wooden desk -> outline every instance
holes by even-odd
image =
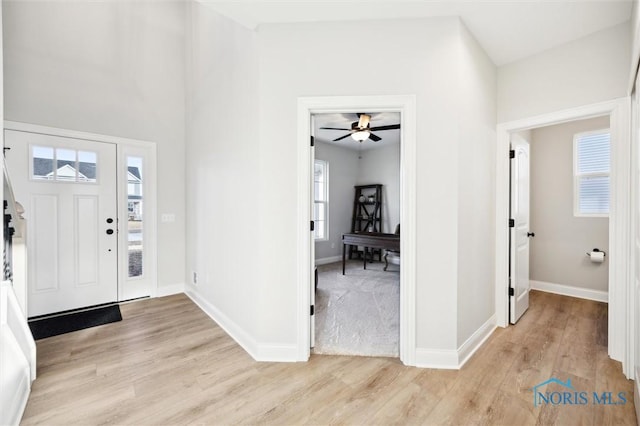
[[[396,251],[400,251],[400,235],[394,234],[370,232],[363,232],[359,233],[351,233],[343,234],[342,273],[345,274],[345,262],[346,246],[351,245],[364,246],[364,269],[366,269],[367,254],[368,248],[378,248]]]

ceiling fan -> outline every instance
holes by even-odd
[[[357,113],[358,121],[353,122],[351,125],[351,129],[344,128],[320,127],[321,129],[349,131],[346,135],[340,137],[333,140],[334,142],[339,141],[350,136],[355,140],[361,142],[370,139],[375,142],[381,141],[380,137],[372,133],[372,131],[376,131],[400,129],[400,124],[386,125],[382,126],[370,127],[371,115],[363,113]]]

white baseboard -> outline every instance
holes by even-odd
[[[255,359],[262,362],[289,362],[308,361],[305,359],[301,361],[298,357],[298,346],[294,344],[258,344],[258,355]]]
[[[315,264],[318,265],[323,265],[338,262],[342,260],[342,256],[340,254],[339,256],[335,256],[318,259],[316,259]]]
[[[190,298],[235,341],[255,360],[261,362],[294,362],[301,361],[298,357],[298,347],[294,344],[287,344],[259,343],[243,329],[226,315],[217,308],[200,296],[196,289],[192,286],[187,287],[185,294]]]
[[[417,348],[416,351],[415,362],[415,366],[421,368],[450,369],[458,369],[458,355],[456,350],[443,350],[435,349]]]
[[[460,369],[485,342],[496,328],[496,316],[494,314],[478,329],[456,350],[431,349],[421,348],[416,349],[416,367],[424,368],[447,369]]]
[[[178,283],[164,286],[158,286],[156,293],[156,297],[161,297],[168,296],[185,292],[185,287],[184,283]]]
[[[588,289],[565,285],[534,280],[530,280],[530,289],[573,297],[608,303],[608,292],[596,290]]]
[[[458,349],[458,365],[460,369],[471,357],[484,343],[491,335],[497,327],[496,322],[496,315],[494,314],[461,345]]]
[[[200,296],[197,291],[193,291],[192,288],[188,288],[185,294],[190,298],[233,339],[254,359],[258,361],[258,343],[244,330],[217,308]]]

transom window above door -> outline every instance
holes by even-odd
[[[56,182],[97,183],[97,154],[96,152],[46,146],[32,146],[30,151],[31,155],[31,179]]]

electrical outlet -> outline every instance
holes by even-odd
[[[331,243],[331,248],[334,249],[336,245],[335,243]]]
[[[175,222],[175,214],[171,213],[163,213],[161,216],[161,222],[166,223],[171,223]]]
[[[193,284],[196,285],[198,284],[198,279],[197,272],[193,272]]]

